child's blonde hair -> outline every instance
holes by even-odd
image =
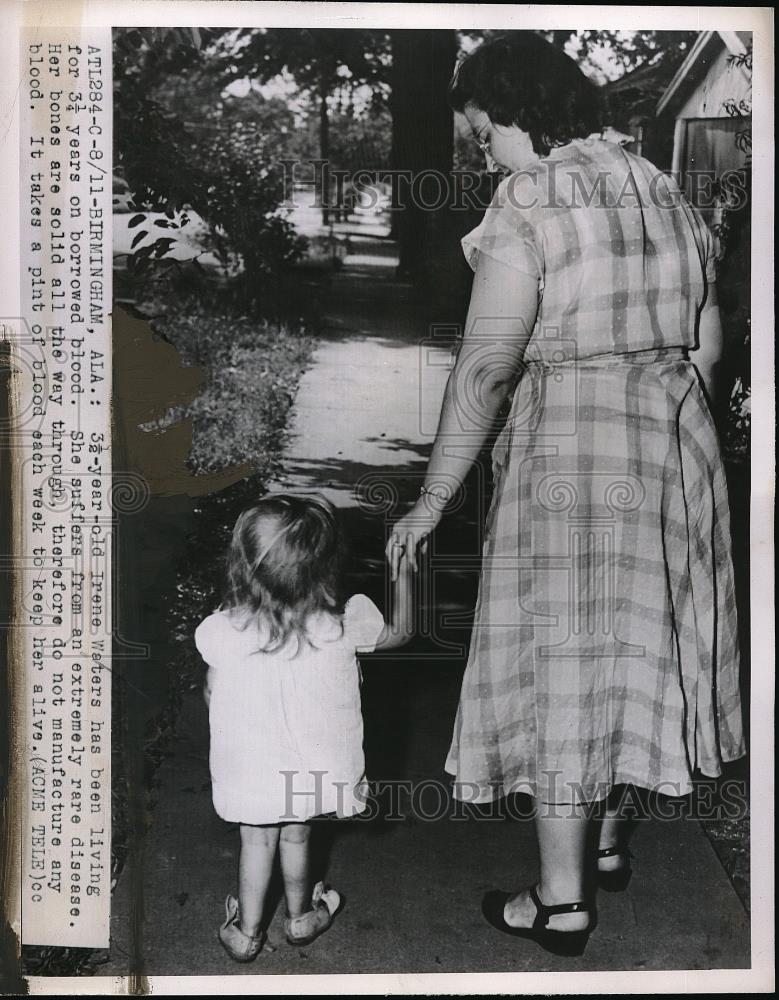
[[[297,641],[299,651],[302,642],[311,642],[305,629],[308,617],[318,611],[340,616],[344,611],[339,585],[342,556],[342,542],[333,506],[321,497],[278,494],[266,497],[241,513],[235,525],[228,557],[228,586],[223,608],[248,612],[247,625],[253,616],[270,633],[262,651],[271,652],[280,648],[293,636]]]

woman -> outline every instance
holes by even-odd
[[[562,954],[580,954],[594,920],[584,886],[588,808],[626,784],[678,795],[689,793],[694,769],[711,776],[743,753],[738,684],[738,657],[725,483],[709,407],[722,340],[716,301],[711,236],[672,182],[648,162],[601,139],[596,90],[568,57],[530,32],[483,44],[461,63],[450,86],[451,105],[464,113],[489,160],[508,172],[479,226],[462,241],[475,275],[464,339],[445,392],[438,431],[419,501],[397,525],[387,552],[394,570],[435,527],[477,455],[502,404],[516,386],[508,419],[493,449],[495,489],[486,527],[478,605],[447,769],[456,776],[455,795],[477,803],[522,790],[535,796],[541,866],[539,886],[514,893],[488,892],[482,910],[493,925]],[[606,809],[600,832],[598,882],[605,889],[624,889],[631,874],[617,809]]]

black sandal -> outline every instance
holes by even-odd
[[[591,927],[577,931],[566,931],[550,929],[547,925],[550,917],[555,914],[579,912],[591,913],[588,905],[582,901],[547,906],[540,901],[536,887],[530,887],[529,893],[538,913],[531,928],[513,927],[506,923],[504,914],[506,904],[513,894],[496,890],[486,893],[482,901],[482,912],[485,918],[492,926],[506,934],[535,941],[552,954],[564,956],[577,956],[583,953],[591,931]]]
[[[632,869],[630,865],[630,854],[628,850],[617,847],[611,847],[598,850],[598,859],[617,856],[624,858],[624,863],[616,869],[605,871],[598,869],[597,876],[598,887],[607,892],[622,892],[627,888],[632,876]]]

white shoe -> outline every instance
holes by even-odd
[[[239,925],[239,907],[238,900],[229,894],[225,901],[226,918],[218,933],[219,940],[232,959],[241,962],[252,962],[262,950],[266,935],[261,931],[256,937],[252,937],[243,932]]]
[[[320,881],[316,885],[312,894],[312,909],[295,918],[287,918],[284,923],[284,927],[287,939],[290,944],[297,946],[309,944],[330,927],[336,914],[342,905],[342,899],[339,893],[331,888],[325,888],[324,883]]]

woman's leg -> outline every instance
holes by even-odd
[[[541,875],[537,892],[542,903],[550,905],[580,901],[584,899],[584,867],[588,822],[587,807],[573,804],[557,804],[537,803],[536,824],[541,860]],[[536,915],[536,908],[526,891],[509,900],[505,914],[508,924],[517,927],[531,927]],[[589,914],[585,912],[554,914],[549,921],[548,927],[553,930],[572,931],[585,929],[589,923]]]
[[[297,917],[311,909],[311,889],[309,871],[309,844],[311,832],[311,825],[304,823],[293,823],[282,826],[280,838],[280,861],[289,918]]]
[[[239,866],[239,909],[241,930],[251,937],[255,937],[259,930],[279,838],[279,826],[252,826],[240,825],[241,847]]]
[[[624,848],[624,827],[625,819],[622,813],[622,797],[616,789],[609,797],[600,829],[599,842],[599,849],[616,848]],[[608,857],[598,859],[598,866],[601,871],[612,871],[622,868],[627,864],[624,854],[616,854]]]

